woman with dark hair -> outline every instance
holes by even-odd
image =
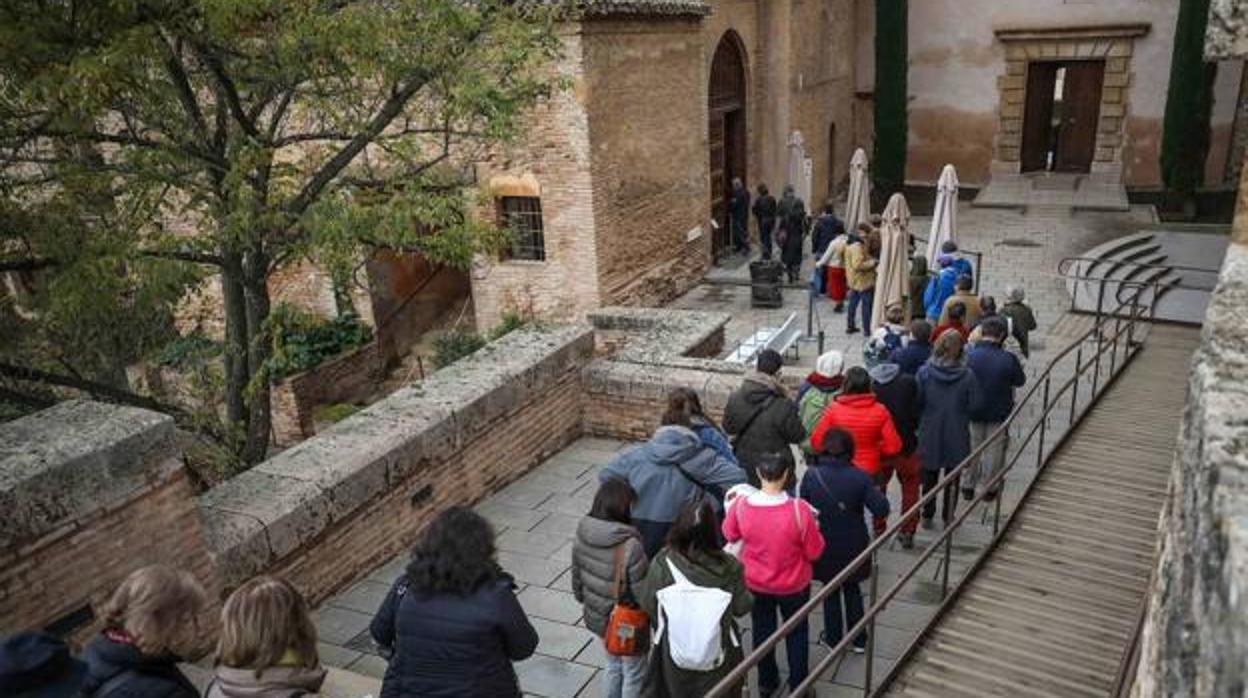
[[[850,433],[842,429],[832,429],[823,436],[823,452],[807,470],[800,485],[800,495],[818,511],[818,527],[828,544],[814,566],[814,578],[826,584],[843,571],[868,546],[869,538],[864,518],[864,507],[878,519],[888,516],[889,502],[866,473],[853,465],[855,442]],[[859,584],[870,575],[870,564],[864,564],[851,574],[844,584],[825,599],[823,607],[825,632],[819,640],[831,649],[842,640],[844,630],[857,624],[863,616],[863,599]],[[864,651],[867,638],[863,631],[854,638],[852,649],[856,652]]]
[[[486,696],[517,697],[521,695],[512,662],[528,658],[537,647],[538,637],[515,596],[513,580],[495,562],[494,532],[489,522],[468,508],[456,506],[439,513],[426,527],[413,549],[412,559],[383,602],[369,629],[373,639],[392,656],[382,684],[381,698]]]
[[[636,495],[626,481],[610,479],[600,485],[589,514],[580,521],[572,549],[571,583],[575,598],[582,603],[585,626],[599,637],[604,638],[610,616],[615,603],[636,592],[647,571],[647,561],[640,535],[631,522],[631,511]],[[645,656],[617,656],[607,653],[606,675],[603,687],[606,698],[638,698],[645,671]]]
[[[705,412],[696,391],[686,387],[677,387],[669,393],[667,410],[664,422],[671,424],[687,424],[699,437],[703,444],[734,464],[739,464],[725,433]]]
[[[785,490],[792,466],[773,456],[759,462],[758,473],[762,483],[761,489],[734,503],[722,526],[724,537],[728,542],[742,541],[741,560],[745,569],[746,583],[755,600],[751,615],[753,644],[756,648],[777,630],[777,615],[788,621],[809,600],[813,561],[819,558],[825,545],[813,513],[806,503],[789,495]],[[804,619],[785,639],[790,689],[795,689],[808,675],[808,625]],[[774,650],[767,653],[759,663],[758,681],[760,696],[770,696],[778,690],[780,679]]]
[[[743,659],[741,634],[734,619],[749,612],[754,600],[745,584],[743,567],[737,559],[723,552],[720,546],[716,513],[710,502],[704,500],[687,504],[678,515],[669,532],[666,546],[651,562],[649,571],[640,588],[640,600],[642,607],[656,624],[659,618],[658,591],[676,583],[669,564],[695,585],[721,589],[732,595],[731,604],[720,620],[723,660],[718,667],[709,671],[684,670],[676,666],[671,657],[665,633],[658,646],[652,651],[646,684],[655,695],[678,697],[704,695]]]

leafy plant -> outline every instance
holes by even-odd
[[[343,420],[355,414],[360,411],[361,407],[357,405],[349,403],[336,403],[317,407],[314,412],[314,419],[316,422],[329,423],[335,423]]]
[[[489,333],[489,340],[494,341],[506,335],[515,330],[523,328],[531,323],[530,319],[517,313],[509,312],[504,314],[498,325],[491,329]]]
[[[206,360],[222,355],[223,345],[199,332],[194,332],[179,337],[168,343],[157,353],[153,359],[156,364],[165,367],[177,369],[182,369],[201,364]]]
[[[316,367],[328,359],[363,346],[372,340],[372,329],[353,315],[345,315],[325,320],[297,310],[283,303],[275,309],[269,319],[273,345],[268,367],[268,377],[274,381]]]
[[[487,344],[486,340],[477,333],[469,330],[452,330],[437,335],[433,340],[434,354],[433,361],[438,368],[443,368],[477,351]]]

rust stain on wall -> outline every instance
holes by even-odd
[[[909,117],[910,126],[906,180],[920,182],[935,182],[943,165],[952,163],[957,170],[961,181],[969,183],[982,183],[988,179],[997,122],[996,114],[989,112],[971,112],[948,108],[911,109]]]
[[[1160,163],[1161,119],[1132,116],[1126,119],[1124,126],[1126,138],[1123,156],[1124,174],[1124,184],[1129,187],[1156,187],[1161,185]]]

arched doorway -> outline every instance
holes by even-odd
[[[746,60],[740,37],[730,29],[721,39],[714,54],[710,74],[709,99],[709,162],[711,181],[711,214],[718,227],[713,236],[713,253],[717,258],[730,247],[730,232],[728,222],[728,211],[732,179],[738,178],[747,183],[746,154]]]

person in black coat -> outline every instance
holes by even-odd
[[[87,665],[87,675],[82,687],[84,698],[199,698],[198,690],[176,667],[204,639],[194,636],[196,616],[205,608],[206,597],[202,586],[188,573],[160,565],[135,570],[117,589],[103,610],[104,630],[84,649],[83,658]]]
[[[881,458],[880,467],[876,474],[876,481],[885,497],[892,477],[896,475],[901,488],[901,512],[907,512],[918,503],[921,478],[921,467],[917,451],[918,439],[917,434],[921,417],[918,386],[915,378],[901,372],[897,364],[886,362],[877,365],[871,369],[872,389],[879,403],[887,408],[902,442],[902,447],[899,453]],[[914,536],[918,524],[918,517],[911,516],[904,521],[898,539],[903,549],[912,549]],[[877,536],[883,534],[887,527],[887,518],[877,517],[874,521],[874,531]]]
[[[868,474],[853,465],[854,445],[852,435],[841,429],[832,429],[826,433],[823,442],[823,452],[806,471],[800,486],[800,496],[817,509],[820,531],[826,542],[822,555],[814,566],[814,577],[824,583],[831,581],[868,547],[870,540],[864,518],[864,507],[877,517],[888,517],[889,503]],[[825,599],[823,607],[825,632],[819,640],[830,648],[841,642],[844,631],[860,621],[864,612],[860,583],[870,576],[870,562],[858,567],[839,588]],[[867,638],[864,630],[853,639],[853,650],[860,653],[865,649]]]
[[[411,562],[387,595],[370,626],[370,634],[389,656],[380,698],[458,698],[463,697],[518,698],[521,694],[512,662],[528,658],[535,650],[539,639],[515,596],[513,579],[495,563],[494,531],[486,520],[469,509],[456,506],[443,511],[428,525],[414,548]]]
[[[1025,384],[1026,376],[1018,357],[1002,348],[1008,333],[1006,322],[999,315],[984,319],[980,326],[983,339],[973,344],[968,353],[967,366],[975,376],[981,398],[970,413],[971,449],[975,450],[992,436],[1015,409],[1015,389]],[[1009,444],[1009,432],[1007,430],[984,449],[977,464],[968,469],[962,484],[964,498],[973,499],[977,487],[986,487],[1004,466]],[[996,497],[999,484],[986,492],[985,499],[990,501]]]
[[[918,448],[922,469],[922,490],[925,495],[937,486],[942,476],[960,465],[970,454],[970,415],[980,401],[980,392],[975,374],[965,366],[962,336],[956,332],[947,332],[936,340],[931,359],[918,371],[917,377],[922,414]],[[955,516],[956,489],[952,486],[942,492],[942,519],[947,524]],[[933,528],[936,504],[934,498],[923,507],[922,519],[924,528]]]
[[[723,425],[725,432],[734,439],[733,444],[740,465],[745,471],[751,485],[760,488],[761,482],[755,470],[764,457],[774,456],[789,465],[791,473],[795,472],[795,462],[790,445],[800,444],[807,436],[795,402],[789,398],[778,377],[783,365],[783,357],[773,349],[765,349],[758,354],[755,371],[746,374],[742,384],[730,397],[725,409]]]
[[[752,210],[757,222],[762,252],[762,260],[768,260],[772,258],[773,235],[775,230],[777,213],[777,202],[774,196],[770,195],[766,184],[759,184],[757,188],[757,195]]]
[[[778,236],[781,248],[781,259],[785,267],[789,283],[794,283],[798,280],[803,254],[803,240],[806,232],[807,216],[804,202],[796,196],[792,185],[786,185],[781,199],[778,205],[779,227]]]
[[[750,213],[750,193],[739,178],[733,178],[732,183],[732,189],[729,214],[733,246],[736,251],[740,253],[748,254],[749,245],[748,221]]]
[[[86,674],[86,664],[71,657],[69,648],[63,640],[45,632],[25,631],[3,638],[0,642],[0,696],[16,698],[72,698],[80,695],[79,691]]]
[[[816,261],[822,257],[833,240],[840,235],[845,235],[846,231],[843,222],[836,216],[833,202],[829,199],[825,204],[823,211],[816,219],[813,224],[812,237],[812,253]]]

